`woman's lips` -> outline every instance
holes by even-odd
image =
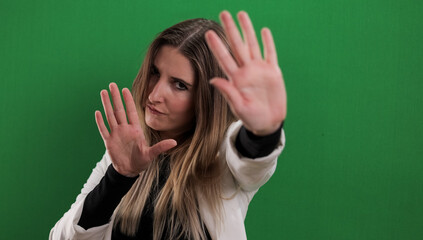
[[[147,107],[150,111],[152,113],[158,115],[162,115],[165,114],[161,112],[156,109],[150,105],[147,105]]]

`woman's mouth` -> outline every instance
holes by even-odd
[[[147,107],[152,114],[158,115],[162,115],[165,114],[161,112],[150,105],[147,105]]]

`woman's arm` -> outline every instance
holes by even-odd
[[[77,224],[79,220],[82,213],[83,207],[86,197],[99,183],[105,174],[108,167],[111,164],[110,157],[106,152],[102,159],[96,165],[92,172],[87,181],[84,185],[80,193],[77,197],[75,202],[71,206],[71,207],[55,225],[51,230],[49,238],[50,240],[67,239],[103,239],[105,232],[107,228],[107,225],[102,226],[93,228],[86,230]]]
[[[221,147],[220,153],[221,152],[236,183],[240,186],[242,190],[249,192],[253,192],[257,190],[268,181],[275,171],[278,158],[285,146],[285,135],[283,129],[280,132],[280,136],[276,145],[270,153],[264,156],[253,158],[245,156],[236,148],[236,139],[242,127],[242,121],[237,121],[228,128],[227,135]]]
[[[118,87],[115,83],[111,83],[109,86],[113,102],[113,107],[106,89],[101,92],[101,98],[110,130],[110,132],[106,127],[100,112],[96,111],[95,115],[98,128],[107,150],[103,158],[96,166],[84,187],[69,211],[59,220],[51,231],[50,235],[50,239],[102,239],[106,231],[110,217],[120,200],[130,188],[140,172],[147,168],[151,161],[159,154],[177,145],[175,140],[166,139],[150,147],[146,143],[143,132],[140,125],[135,105],[130,91],[126,88],[122,90],[123,96],[126,106],[126,112],[125,110]],[[101,197],[109,197],[108,201],[101,201]],[[110,164],[113,166],[107,170]]]
[[[277,132],[286,117],[287,109],[287,97],[282,72],[279,66],[274,42],[269,28],[263,28],[261,32],[264,49],[264,58],[261,52],[252,23],[246,12],[239,12],[238,18],[242,31],[243,38],[230,14],[225,11],[221,13],[220,18],[229,41],[232,52],[235,58],[231,55],[216,33],[212,31],[206,32],[206,41],[229,79],[215,78],[209,82],[220,91],[227,101],[232,111],[241,121],[231,125],[227,132],[228,136],[222,146],[226,161],[233,176],[242,189],[246,191],[255,191],[269,179],[276,167],[276,161],[285,144],[284,130],[280,130],[280,138],[269,154],[262,156],[267,150],[258,148],[258,152],[238,151],[236,144],[236,137],[247,133],[239,133],[242,126],[256,136],[264,136]],[[248,139],[243,144],[248,149]]]
[[[274,150],[278,143],[281,135],[281,130],[283,126],[283,122],[279,129],[275,131],[275,132],[265,136],[258,136],[248,130],[244,127],[241,128],[238,134],[235,142],[235,146],[239,153],[243,156],[250,158],[256,158],[265,156],[269,154]]]
[[[110,164],[104,176],[99,183],[87,196],[84,202],[83,210],[79,220],[78,225],[86,229],[103,225],[109,223],[111,216],[121,200],[126,194],[138,178],[138,176],[134,177],[126,177],[118,173],[114,168],[112,164]]]

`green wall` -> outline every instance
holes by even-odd
[[[129,0],[55,1],[51,0],[25,1],[0,0],[0,216],[0,239],[46,239],[50,229],[74,201],[95,164],[102,157],[104,146],[94,121],[94,111],[101,108],[99,92],[114,80],[121,87],[130,87],[137,72],[149,43],[159,31],[182,20],[197,17],[216,19],[223,8],[235,12],[243,9],[249,12],[257,31],[264,26],[272,28],[288,92],[288,117],[286,124],[287,145],[279,160],[276,174],[258,193],[252,202],[246,220],[248,239],[423,239],[423,121],[421,92],[423,88],[423,2],[419,0],[363,0],[207,1],[140,1]]]

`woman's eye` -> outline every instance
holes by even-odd
[[[178,90],[187,90],[188,88],[187,89],[186,85],[179,81],[175,81],[175,85]]]
[[[160,75],[159,71],[155,68],[153,67],[151,70],[151,75],[157,76],[161,76]]]

